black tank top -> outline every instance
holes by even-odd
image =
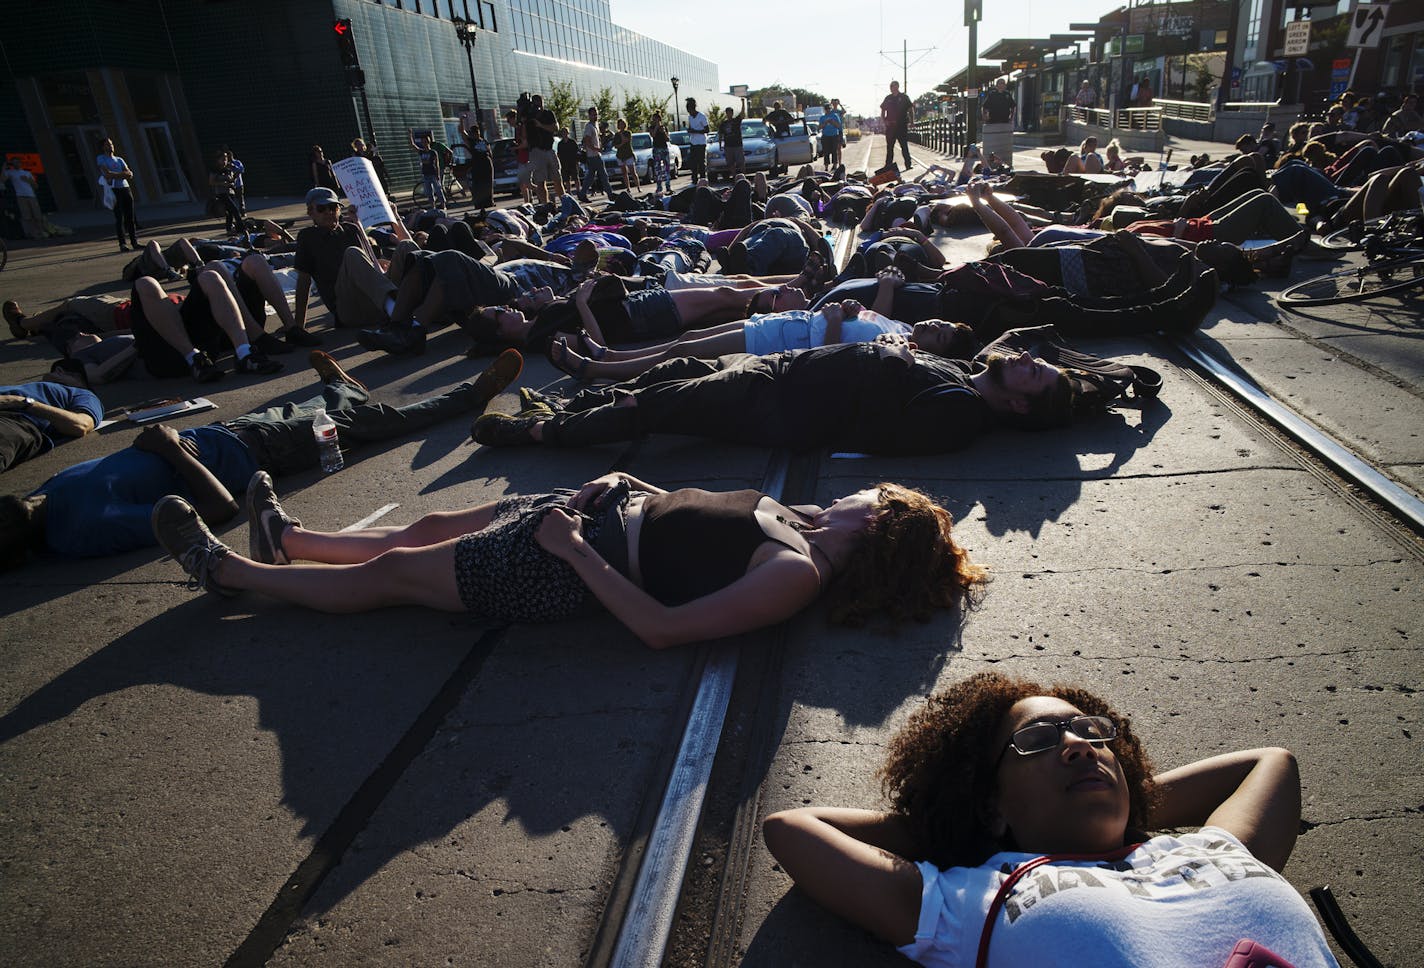
[[[693,488],[649,496],[643,504],[643,519],[639,536],[639,566],[645,590],[666,606],[682,604],[726,587],[743,576],[755,550],[769,538],[755,518],[754,510],[764,494],[754,490],[714,492]]]

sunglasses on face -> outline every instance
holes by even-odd
[[[1117,737],[1117,727],[1112,720],[1104,716],[1075,716],[1061,720],[1035,722],[1015,731],[1010,740],[1001,752],[1000,759],[1011,749],[1020,755],[1025,756],[1057,748],[1067,731],[1095,746],[1102,746]]]

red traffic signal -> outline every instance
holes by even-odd
[[[350,18],[342,18],[334,21],[333,28],[336,37],[340,59],[342,66],[349,68],[359,67],[359,59],[356,47]]]

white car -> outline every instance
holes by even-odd
[[[761,171],[774,172],[778,165],[777,148],[764,121],[760,119],[748,119],[741,122],[741,128],[746,172]],[[706,160],[709,180],[713,180],[729,174],[725,153],[720,142],[708,141]]]
[[[652,138],[649,132],[632,133],[632,146],[639,178],[645,182],[652,182],[654,178],[652,170]],[[604,166],[611,183],[621,183],[621,166],[614,152],[610,150],[602,154]],[[668,162],[670,175],[676,176],[682,164],[681,150],[670,138],[668,146],[669,157]]]

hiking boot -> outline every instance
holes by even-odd
[[[226,597],[234,597],[239,591],[219,584],[212,575],[220,562],[231,554],[231,550],[213,535],[191,505],[180,496],[169,495],[160,499],[155,505],[151,515],[151,526],[158,542],[189,575],[189,590],[204,590]]]
[[[301,327],[291,327],[283,331],[282,335],[286,343],[291,347],[314,347],[322,344],[321,338]]]
[[[475,419],[471,427],[471,436],[474,441],[487,446],[502,447],[536,443],[531,432],[535,425],[553,416],[553,411],[542,407],[530,407],[515,415],[499,413],[485,413]]]
[[[357,336],[358,343],[369,349],[379,350],[393,356],[414,355],[424,352],[426,336],[424,327],[406,327],[398,329],[393,327],[381,327],[360,330]]]
[[[320,350],[314,350],[309,353],[308,358],[309,363],[323,383],[341,382],[369,392],[369,388],[362,382],[343,369],[332,356]]]
[[[14,339],[26,339],[30,334],[22,327],[21,321],[26,317],[15,300],[6,300],[0,310]]]
[[[274,565],[287,565],[290,561],[282,546],[282,534],[286,528],[300,526],[301,522],[286,513],[275,495],[271,477],[267,472],[259,470],[254,474],[247,487],[245,501],[249,522],[249,557],[254,561]]]
[[[247,356],[237,359],[234,366],[234,372],[241,374],[256,374],[267,375],[275,373],[283,369],[283,364],[268,357],[257,348],[251,347]]]
[[[269,356],[290,353],[295,348],[274,334],[264,331],[256,340],[251,343],[253,349]]]
[[[507,348],[501,352],[491,364],[476,377],[472,384],[476,395],[480,400],[480,407],[484,406],[517,379],[522,371],[524,361],[518,351],[512,348]]]
[[[205,352],[199,349],[190,364],[190,369],[195,380],[200,383],[210,383],[221,379],[224,373]]]
[[[564,401],[529,387],[520,387],[518,393],[522,410],[529,410],[541,407],[548,409],[550,417],[564,410]]]

